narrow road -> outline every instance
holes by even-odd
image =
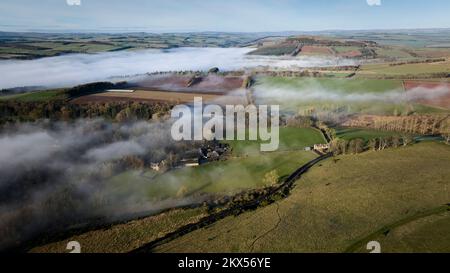
[[[237,215],[243,212],[257,209],[264,200],[273,204],[271,198],[280,193],[287,197],[294,184],[300,177],[304,173],[316,164],[332,156],[333,154],[329,153],[320,156],[302,166],[294,172],[282,183],[278,186],[270,189],[266,194],[252,200],[250,200],[244,203],[205,217],[196,223],[189,224],[180,228],[179,229],[130,252],[133,253],[145,253],[152,252],[154,248],[164,244],[191,232],[212,224],[228,216]]]

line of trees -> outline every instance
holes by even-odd
[[[379,137],[366,141],[360,138],[353,139],[349,140],[338,138],[333,139],[330,143],[330,150],[333,154],[337,155],[342,154],[358,154],[368,150],[375,151],[379,151],[384,150],[390,148],[397,148],[401,146],[406,146],[410,145],[414,143],[414,138],[410,135],[392,135],[394,136],[383,137]]]
[[[110,102],[86,104],[82,104],[68,103],[62,100],[57,101],[37,102],[5,101],[0,101],[0,124],[4,124],[10,122],[20,122],[35,121],[40,119],[61,120],[67,121],[82,118],[95,118],[99,117],[120,122],[137,119],[144,120],[149,120],[157,116],[164,115],[168,113],[173,106],[168,103],[163,103],[157,102],[153,103],[131,102]]]
[[[346,121],[343,125],[347,127],[361,127],[389,131],[393,131],[409,133],[415,133],[425,135],[435,135],[440,134],[444,135],[450,133],[450,115],[446,114],[437,114],[431,115],[393,116],[379,116],[365,115],[357,116]]]

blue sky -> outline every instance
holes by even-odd
[[[15,31],[51,30],[62,31],[137,31],[159,32],[192,31],[222,31],[245,32],[283,31],[306,31],[340,29],[381,29],[404,28],[450,28],[450,1],[444,0],[0,0],[0,30]],[[380,5],[369,5],[367,1],[380,2]],[[81,5],[69,5],[68,2],[74,3],[81,1]]]

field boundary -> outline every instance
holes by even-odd
[[[431,209],[425,211],[405,218],[384,226],[383,227],[368,235],[363,237],[355,242],[345,249],[344,253],[353,253],[359,248],[366,243],[376,238],[381,235],[386,235],[394,229],[418,220],[443,213],[450,212],[450,202],[448,204]]]

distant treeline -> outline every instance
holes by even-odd
[[[331,46],[339,46],[358,47],[377,46],[377,43],[373,41],[351,41],[349,40],[345,41],[333,40],[321,39],[317,39],[310,37],[294,37],[286,39],[287,42],[296,42],[301,43],[305,45],[310,45]]]
[[[213,67],[207,71],[202,71],[198,70],[196,71],[192,70],[172,71],[159,71],[150,73],[146,73],[146,75],[152,76],[165,75],[191,75],[206,76],[209,74],[216,74],[222,76],[244,76],[247,72],[243,70],[229,71],[222,71],[217,67]]]
[[[450,78],[450,73],[444,72],[437,72],[435,73],[430,73],[410,74],[400,74],[396,75],[380,74],[360,74],[364,76],[364,78],[371,79],[393,79],[414,80],[435,79]]]
[[[408,64],[412,64],[429,63],[444,62],[447,60],[444,58],[437,58],[435,59],[417,60],[408,61],[404,62],[400,62],[394,63],[389,64],[389,66],[399,66]]]
[[[128,86],[127,82],[123,81],[125,82],[114,83],[108,82],[97,82],[80,85],[71,88],[67,90],[67,95],[68,93],[69,98],[74,98],[100,92],[110,89],[117,88],[125,88]]]

